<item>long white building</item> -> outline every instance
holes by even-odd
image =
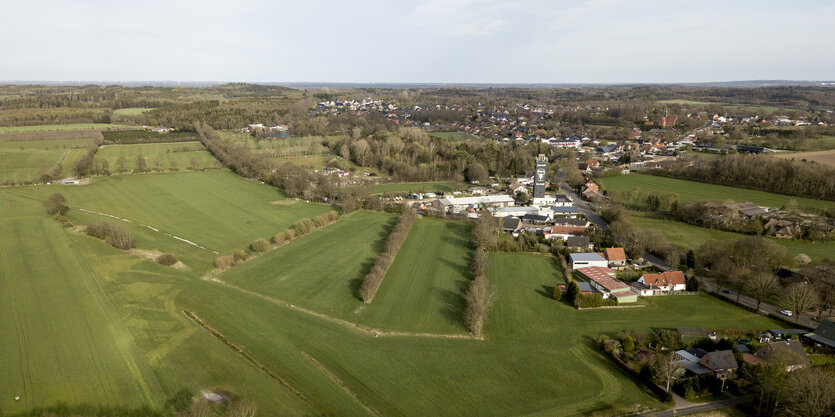
[[[432,204],[434,208],[448,212],[455,213],[459,213],[471,208],[477,210],[484,208],[510,207],[515,205],[515,200],[510,196],[503,194],[494,195],[467,197],[448,197],[435,200]]]

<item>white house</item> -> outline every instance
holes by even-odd
[[[664,292],[675,291],[682,291],[686,290],[686,279],[682,271],[671,271],[655,274],[645,274],[637,281],[640,283],[650,288],[654,287]]]

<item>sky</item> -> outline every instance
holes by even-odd
[[[0,81],[203,81],[381,83],[658,83],[754,80],[835,80],[835,1],[775,1],[525,0],[415,0],[277,1],[153,0],[125,2],[109,0],[0,0]]]

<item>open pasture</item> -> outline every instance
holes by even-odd
[[[137,107],[133,108],[127,108],[115,109],[113,112],[114,116],[117,115],[136,115],[144,113],[151,110],[153,110],[156,108],[150,108]]]
[[[120,158],[124,163],[124,168],[127,173],[136,169],[138,157],[143,156],[147,169],[157,171],[173,171],[191,169],[217,169],[223,167],[205,148],[200,142],[178,142],[172,143],[128,144],[124,145],[102,145],[96,153],[96,158],[102,158],[108,161],[109,169],[113,172],[120,172]]]
[[[124,128],[129,128],[132,126],[118,124],[102,123],[82,123],[78,124],[43,125],[28,126],[0,127],[0,133],[17,132],[53,131],[72,130],[100,130]]]
[[[370,194],[395,193],[400,193],[419,192],[423,193],[430,192],[441,192],[446,193],[465,189],[469,186],[463,183],[449,182],[415,182],[411,183],[394,183],[374,184],[369,187]]]
[[[657,191],[668,193],[674,192],[679,194],[682,202],[691,201],[719,201],[732,200],[739,203],[749,201],[762,206],[780,208],[792,200],[796,201],[799,207],[816,209],[835,206],[835,202],[831,202],[735,187],[711,184],[644,174],[629,174],[617,176],[601,178],[597,180],[605,189],[627,192],[639,187],[642,192]]]
[[[772,157],[784,159],[793,159],[799,161],[807,161],[835,167],[835,149],[830,150],[793,153],[782,153],[774,154]]]
[[[86,153],[87,149],[92,143],[92,139],[66,139],[64,140],[20,141],[0,141],[0,182],[8,181],[13,182],[29,182],[38,180],[41,173],[59,163],[63,166],[63,176],[71,175],[73,165],[78,158]]]
[[[629,220],[638,228],[657,230],[663,234],[673,244],[687,250],[694,250],[708,240],[715,240],[738,239],[747,235],[701,227],[677,221],[657,219],[642,216],[637,213],[633,213]],[[772,238],[774,242],[786,247],[791,254],[803,253],[810,256],[814,262],[835,258],[835,242],[823,242],[813,243],[808,241],[795,239],[791,240]]]

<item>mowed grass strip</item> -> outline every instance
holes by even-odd
[[[24,195],[43,202],[51,193],[60,192],[66,197],[71,208],[68,217],[78,223],[75,214],[82,208],[132,220],[136,223],[152,226],[160,231],[160,239],[174,239],[161,233],[169,233],[216,251],[226,253],[234,249],[243,249],[258,237],[269,238],[279,231],[287,228],[300,218],[312,218],[329,210],[329,206],[301,202],[292,204],[271,204],[285,197],[274,188],[255,181],[245,180],[225,169],[199,172],[186,172],[162,174],[126,175],[97,178],[92,185],[76,186],[53,185],[49,186],[27,187],[6,191]],[[118,221],[101,215],[99,221]]]
[[[471,258],[470,223],[423,218],[416,221],[403,245],[397,254],[375,298],[360,314],[360,321],[382,328],[434,333],[465,333],[466,329],[462,323],[465,306],[464,297],[470,278],[469,263]]]
[[[131,408],[161,406],[165,396],[155,376],[105,293],[99,285],[91,267],[69,242],[66,234],[53,219],[41,214],[28,217],[13,217],[0,221],[0,294],[4,300],[0,304],[0,358],[0,393],[0,409],[9,414],[22,413],[36,407],[53,406],[60,402],[73,406],[81,405]]]
[[[638,228],[656,230],[662,233],[672,243],[686,250],[696,250],[700,245],[709,240],[715,240],[738,239],[747,236],[742,234],[717,230],[688,224],[672,220],[657,219],[643,216],[633,213],[629,220]],[[770,238],[776,243],[787,248],[790,253],[795,255],[801,253],[808,255],[816,262],[835,258],[835,242],[813,242],[797,239],[784,239]]]
[[[354,318],[353,311],[362,305],[356,293],[363,278],[380,252],[397,219],[392,215],[361,211],[345,216],[334,224],[314,231],[309,235],[301,237],[286,245],[233,268],[220,275],[220,279],[250,290],[342,318]]]
[[[120,145],[105,145],[100,147],[96,154],[96,158],[101,158],[107,160],[111,172],[117,172],[119,168],[119,158],[125,158],[125,166],[128,173],[136,168],[138,157],[142,156],[148,170],[174,171],[194,168],[199,169],[217,169],[223,167],[205,148],[200,142],[179,142],[175,143],[130,144]],[[197,164],[192,167],[192,157]]]
[[[800,207],[813,208],[834,207],[835,202],[772,193],[741,188],[724,186],[644,174],[628,174],[619,176],[600,178],[596,180],[606,189],[627,192],[639,187],[642,192],[657,191],[668,193],[674,192],[680,195],[682,202],[691,201],[717,201],[732,200],[739,203],[749,201],[762,206],[777,208],[782,207],[791,200],[795,200]]]

